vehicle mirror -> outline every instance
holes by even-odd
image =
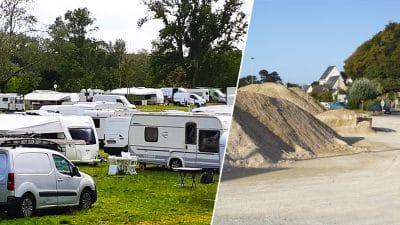
[[[79,167],[73,167],[73,171],[72,176],[80,176]]]

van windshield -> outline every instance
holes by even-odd
[[[81,140],[85,141],[86,144],[96,144],[96,139],[93,130],[90,128],[69,128],[69,131],[73,140]]]

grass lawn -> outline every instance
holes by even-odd
[[[218,182],[218,178],[216,175],[214,184],[200,184],[197,176],[197,188],[190,188],[191,184],[187,178],[187,187],[180,187],[175,185],[179,182],[178,173],[170,171],[166,169],[155,167],[148,168],[144,171],[138,171],[138,175],[112,176],[108,175],[108,163],[102,163],[96,167],[80,165],[80,170],[92,176],[96,182],[98,194],[98,200],[91,209],[84,211],[68,208],[52,210],[39,211],[38,215],[31,218],[15,219],[9,218],[3,214],[0,214],[0,224],[85,224],[138,224],[142,225],[159,224],[210,224]]]

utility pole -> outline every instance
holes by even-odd
[[[254,71],[254,59],[256,58],[252,57],[250,58],[251,60],[251,66],[252,64],[251,68],[253,74]],[[254,82],[254,79],[255,75],[256,74],[252,75],[251,80],[251,84],[255,83]]]

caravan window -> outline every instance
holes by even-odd
[[[145,127],[145,141],[148,142],[157,142],[158,140],[158,128],[154,127]]]
[[[96,118],[96,120],[94,117],[93,121],[95,126],[95,128],[100,128],[100,119]]]
[[[85,141],[86,144],[96,144],[96,139],[93,130],[90,128],[69,128],[69,131],[73,140],[81,140]]]
[[[188,123],[186,123],[185,130],[185,143],[188,144],[196,144],[196,131],[197,127],[196,123],[190,122]]]
[[[220,131],[210,130],[200,130],[199,133],[199,151],[201,152],[205,152],[218,153],[219,151],[219,147]]]
[[[65,139],[65,137],[64,133],[41,133],[39,134],[35,134],[31,136],[37,138],[50,139]]]
[[[3,98],[2,101],[4,102],[8,102],[8,98]]]

